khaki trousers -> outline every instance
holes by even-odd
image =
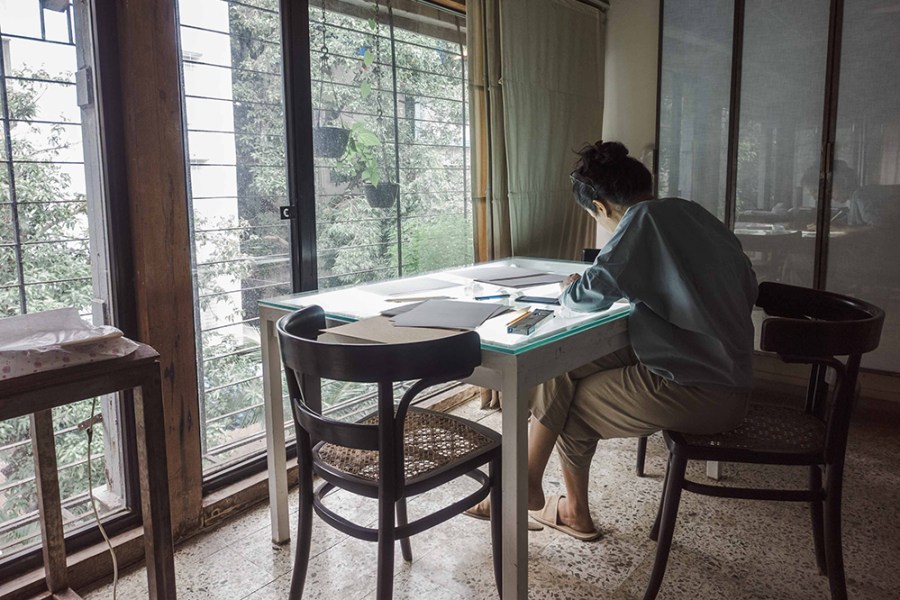
[[[589,468],[599,439],[646,436],[662,429],[669,429],[685,433],[706,434],[718,433],[738,426],[746,415],[750,391],[714,386],[683,386],[656,375],[638,361],[631,348],[625,348],[539,385],[531,406],[532,414],[543,425],[559,435],[557,446],[564,467],[577,471]]]

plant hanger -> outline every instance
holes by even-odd
[[[325,6],[325,0],[322,0],[321,15],[321,20],[318,27],[322,35],[319,88],[316,101],[318,106],[315,125],[313,129],[313,146],[315,155],[330,158],[339,158],[345,153],[350,133],[344,122],[342,108],[331,71],[331,55],[328,47],[327,14]],[[326,110],[322,102],[326,76],[330,83],[332,95],[338,114],[339,127],[323,125],[323,114]]]
[[[319,91],[317,95],[317,101],[319,108],[317,112],[316,124],[317,128],[322,126],[322,115],[324,111],[322,101],[326,76],[328,79],[331,87],[332,97],[337,108],[339,121],[342,128],[346,128],[343,119],[343,112],[340,107],[340,103],[334,81],[330,71],[331,56],[327,41],[328,37],[327,26],[328,22],[326,8],[325,9],[326,1],[322,0],[321,11],[321,19],[319,26],[322,38],[322,43],[319,49],[321,53]]]
[[[380,145],[381,155],[380,167],[388,165],[388,158],[385,146],[385,136],[382,79],[382,64],[375,62],[373,69],[375,74],[376,94],[376,131],[377,135],[381,141]],[[380,57],[381,47],[381,40],[376,27],[373,31],[375,52],[376,59]],[[374,1],[375,18],[376,24],[380,11],[379,0]],[[389,181],[389,177],[383,178]]]

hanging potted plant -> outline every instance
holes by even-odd
[[[364,63],[366,68],[371,66],[377,89],[376,101],[377,111],[376,124],[378,133],[372,136],[378,142],[377,146],[380,156],[380,161],[375,157],[375,152],[371,152],[362,172],[363,188],[369,205],[374,208],[389,208],[393,206],[399,195],[399,184],[390,181],[390,177],[382,177],[380,166],[390,164],[390,160],[383,142],[385,131],[383,119],[383,112],[381,78],[381,65],[375,62],[376,55],[380,53],[380,43],[381,39],[377,32],[380,7],[379,1],[375,0],[373,17],[369,21],[369,26],[373,34],[373,44],[376,54],[372,54],[371,49],[367,49],[364,55]],[[360,90],[366,95],[371,92],[371,84],[363,83],[365,87]],[[389,173],[389,168],[384,170]]]
[[[317,126],[313,127],[313,140],[314,152],[316,156],[326,158],[339,158],[344,154],[349,140],[350,130],[343,127],[325,126]]]
[[[315,156],[327,158],[341,158],[346,151],[351,131],[344,125],[342,111],[334,83],[334,77],[327,40],[330,34],[327,30],[327,16],[324,0],[321,7],[321,20],[319,26],[320,33],[322,37],[319,88],[316,103],[316,123],[313,129],[313,147]],[[326,77],[330,84],[332,98],[336,108],[330,111],[323,106],[323,93]],[[337,114],[328,119],[333,124],[323,124],[323,117],[326,113]],[[334,124],[335,117],[339,124]]]
[[[399,185],[382,178],[379,154],[383,154],[383,145],[381,139],[365,123],[357,122],[351,126],[346,150],[339,162],[338,167],[350,176],[350,188],[362,184],[363,191],[370,205],[374,208],[388,208],[393,205],[399,190]]]
[[[375,184],[364,184],[364,191],[369,205],[374,208],[388,208],[392,207],[399,193],[399,184],[388,181],[381,181]]]

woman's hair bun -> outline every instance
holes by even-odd
[[[606,142],[598,141],[594,146],[595,151],[593,159],[601,165],[613,165],[618,163],[628,156],[628,149],[620,142]]]

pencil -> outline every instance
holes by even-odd
[[[515,325],[517,323],[525,318],[530,314],[530,310],[525,308],[524,312],[512,320],[507,323],[507,327]]]

